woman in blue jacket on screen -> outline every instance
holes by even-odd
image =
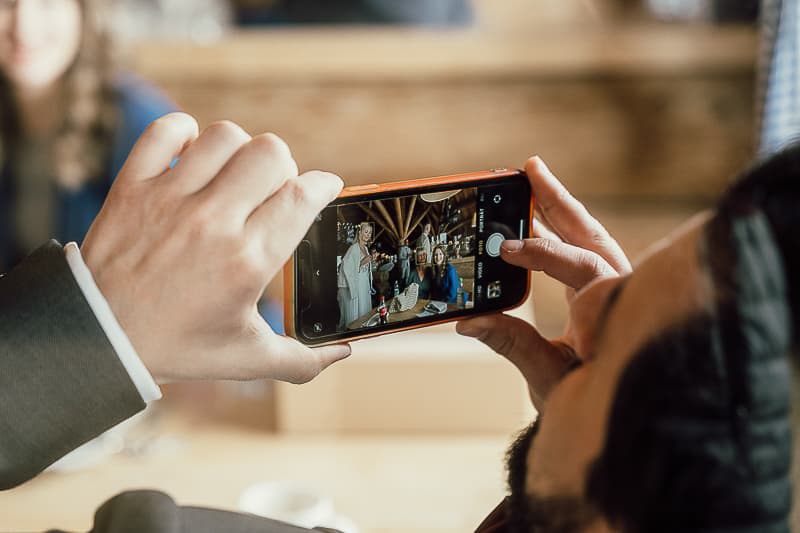
[[[150,122],[176,107],[153,86],[131,75],[122,75],[114,69],[108,30],[102,25],[109,22],[98,0],[0,0],[0,271],[6,270],[49,238],[81,242],[103,203],[111,184],[135,141]]]
[[[458,288],[460,284],[460,279],[455,267],[449,263],[447,255],[442,246],[438,245],[433,248],[432,254],[433,256],[433,272],[432,287],[431,291],[432,299],[449,303],[456,303]]]

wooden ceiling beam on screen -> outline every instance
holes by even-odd
[[[375,206],[384,218],[387,223],[389,228],[391,228],[390,234],[396,237],[394,238],[399,238],[399,232],[388,211],[381,200],[376,200],[374,203]]]
[[[357,205],[383,229],[387,231],[391,235],[395,235],[392,231],[381,218],[380,215],[370,208],[364,205],[359,203]]]
[[[403,236],[402,234],[404,226],[404,222],[403,203],[399,197],[394,197],[394,206],[396,213],[397,219],[398,233],[398,237],[402,240]]]
[[[416,207],[417,197],[415,194],[411,199],[410,203],[403,232],[403,240],[409,237],[412,228],[411,223],[415,208]]]

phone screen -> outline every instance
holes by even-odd
[[[338,199],[321,212],[295,254],[295,333],[300,340],[310,344],[346,340],[367,334],[408,328],[513,307],[526,299],[529,273],[500,259],[500,247],[504,239],[521,239],[529,236],[532,203],[530,185],[522,172],[510,176],[469,182],[467,187],[457,188],[452,184]]]

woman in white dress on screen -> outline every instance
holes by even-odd
[[[373,259],[368,247],[372,239],[373,227],[369,222],[361,222],[357,232],[356,239],[344,255],[338,274],[338,300],[340,311],[340,327],[345,328],[352,322],[372,309],[372,299],[371,295],[372,281],[372,272],[371,263]]]

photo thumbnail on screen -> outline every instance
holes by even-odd
[[[433,318],[473,307],[477,243],[477,187],[407,196],[385,201],[377,200],[336,206],[337,233],[336,256],[337,303],[339,312],[338,332],[354,331],[385,325]]]

